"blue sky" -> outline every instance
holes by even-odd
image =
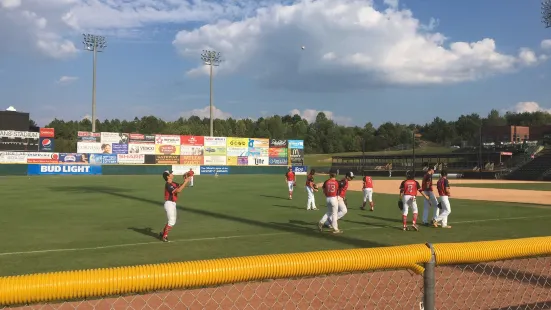
[[[551,110],[551,40],[551,31],[542,25],[539,1],[503,0],[499,1],[383,0],[371,1],[349,0],[260,1],[244,0],[231,1],[137,0],[88,0],[0,0],[0,95],[3,109],[12,105],[18,110],[28,112],[42,126],[55,117],[74,120],[91,115],[92,53],[83,51],[80,33],[89,32],[107,36],[108,48],[98,56],[97,118],[131,119],[136,116],[153,115],[169,120],[191,115],[208,116],[209,80],[199,54],[205,47],[222,52],[223,61],[214,78],[214,100],[218,116],[240,118],[297,112],[311,120],[318,111],[325,111],[338,123],[358,126],[370,121],[376,125],[387,121],[425,123],[437,116],[451,121],[461,114],[476,112],[485,115],[492,109],[516,111]]]

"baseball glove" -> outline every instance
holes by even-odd
[[[398,208],[401,210],[403,210],[403,202],[404,201],[400,200],[398,202]]]
[[[293,186],[296,186],[296,182],[295,183],[294,181]]]
[[[437,205],[438,208],[441,209],[442,209],[442,206],[440,201]]]

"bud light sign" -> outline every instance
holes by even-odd
[[[42,152],[53,152],[54,148],[54,138],[47,138],[43,137],[39,139],[39,151]]]
[[[307,175],[307,166],[294,166],[293,165],[292,170],[295,174],[296,175]]]
[[[98,175],[102,173],[102,166],[82,165],[72,165],[64,164],[62,165],[28,165],[28,175]]]

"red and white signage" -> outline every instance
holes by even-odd
[[[204,136],[182,136],[180,137],[181,143],[181,145],[204,146]]]
[[[39,131],[40,137],[47,138],[54,138],[55,136],[55,129],[53,128],[40,128],[40,133]]]
[[[27,153],[27,163],[58,163],[59,161],[59,153],[54,153],[40,152],[38,153]]]
[[[143,164],[145,161],[145,155],[143,154],[117,154],[118,163],[121,164]]]
[[[181,143],[180,136],[172,135],[155,135],[155,144],[160,145],[180,145]]]

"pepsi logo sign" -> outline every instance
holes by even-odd
[[[51,146],[52,142],[51,139],[47,138],[48,139],[43,139],[41,143],[43,147],[47,147]]]

